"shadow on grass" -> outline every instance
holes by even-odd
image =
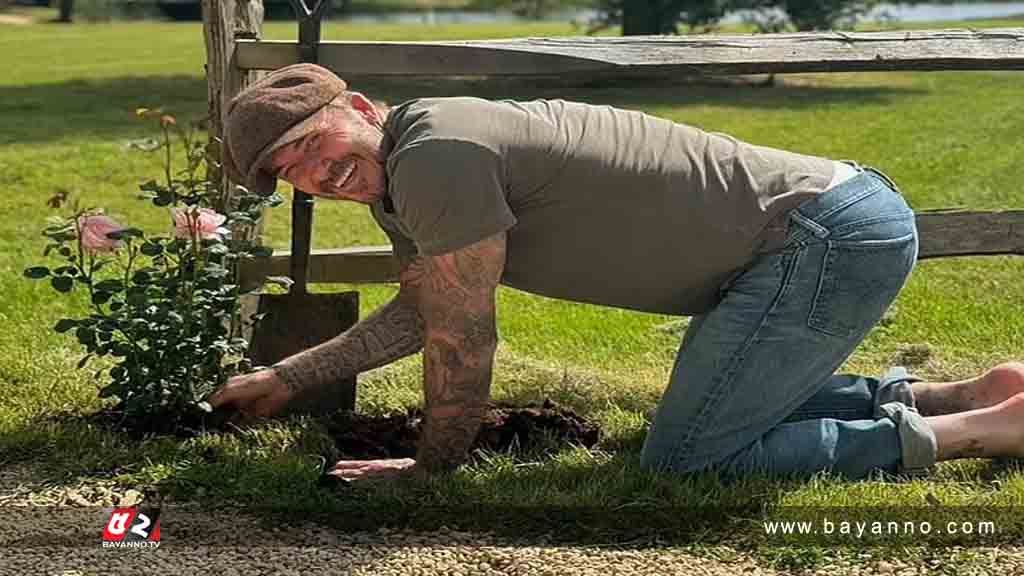
[[[710,474],[683,476],[645,472],[638,467],[638,452],[598,453],[568,449],[546,454],[477,454],[474,463],[457,473],[425,482],[401,481],[351,485],[324,481],[319,472],[334,456],[320,426],[314,420],[280,423],[191,439],[153,438],[140,443],[70,421],[64,424],[34,422],[0,444],[0,466],[21,462],[35,469],[31,479],[52,489],[88,478],[116,479],[120,484],[144,491],[150,498],[145,504],[166,507],[169,520],[178,508],[241,513],[269,529],[289,524],[326,528],[340,533],[372,533],[381,530],[485,532],[521,545],[584,545],[629,548],[669,545],[728,546],[735,549],[757,549],[765,545],[816,545],[816,540],[777,540],[764,532],[763,521],[799,518],[800,508],[787,517],[783,505],[791,492],[805,489],[807,484],[755,478],[724,481]],[[999,536],[1001,542],[1022,537],[1024,530],[1017,521]],[[997,476],[1016,472],[996,464],[992,472]],[[1020,519],[1019,509],[1006,509]],[[273,547],[284,542],[266,542]]]
[[[154,108],[163,107],[171,114],[187,121],[203,118],[207,112],[206,85],[205,78],[181,75],[161,77],[125,77],[91,80],[76,80],[51,84],[36,84],[21,86],[0,86],[0,123],[5,127],[0,133],[0,144],[27,144],[82,137],[99,139],[152,136],[152,125],[136,118],[135,110],[141,107]]]
[[[495,99],[559,98],[634,108],[683,107],[712,104],[755,109],[799,109],[840,105],[852,106],[886,104],[918,92],[908,88],[875,86],[859,87],[823,86],[761,86],[748,83],[701,81],[685,82],[676,80],[669,82],[640,79],[625,81],[593,81],[585,85],[569,85],[548,79],[530,80],[498,80],[487,83],[469,80],[386,81],[378,79],[354,80],[353,88],[394,104],[410,98],[467,95]],[[138,107],[163,107],[180,119],[193,120],[206,115],[206,83],[202,76],[171,76],[122,77],[20,86],[0,86],[0,144],[45,142],[74,137],[123,138],[144,133],[143,125],[133,115]]]

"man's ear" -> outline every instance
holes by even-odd
[[[379,127],[383,126],[383,119],[380,113],[371,101],[362,94],[358,92],[350,92],[350,106],[363,117],[366,121],[375,126]]]

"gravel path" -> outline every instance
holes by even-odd
[[[44,485],[29,483],[26,469],[0,467],[0,576],[15,575],[80,576],[152,574],[248,576],[267,575],[349,574],[357,576],[410,576],[443,574],[452,576],[645,575],[778,575],[792,572],[770,569],[748,555],[728,549],[695,552],[689,549],[618,546],[587,547],[550,544],[542,534],[515,539],[447,530],[416,532],[382,529],[375,532],[345,533],[320,525],[279,525],[265,517],[239,510],[198,509],[181,504],[165,505],[161,515],[161,545],[155,549],[102,549],[101,537],[111,506],[135,504],[143,495],[137,491],[115,486],[113,482],[93,479],[64,485]],[[1024,574],[1024,548],[950,550],[945,559],[911,565],[898,560],[884,561],[843,557],[804,574],[845,576],[868,575],[918,576],[928,574],[999,575]]]

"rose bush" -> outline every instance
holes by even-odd
[[[228,201],[222,197],[216,181],[219,166],[207,155],[207,146],[193,138],[195,127],[182,130],[172,116],[158,115],[163,139],[136,147],[164,153],[164,182],[151,180],[141,185],[142,197],[163,210],[169,210],[168,228],[154,234],[120,223],[97,208],[79,209],[64,193],[48,200],[49,206],[67,211],[61,216],[52,219],[42,233],[49,240],[43,255],[60,261],[58,265],[29,267],[24,273],[29,279],[48,279],[54,291],[84,298],[89,308],[84,316],[59,319],[54,328],[58,333],[72,332],[87,353],[78,363],[80,369],[95,357],[112,357],[95,375],[101,379],[100,396],[118,400],[114,410],[131,423],[159,423],[160,429],[174,429],[186,423],[194,423],[203,410],[202,399],[231,376],[247,369],[245,354],[249,343],[242,337],[243,322],[254,321],[240,318],[239,264],[242,259],[269,256],[270,251],[251,240],[263,208],[281,203],[281,196],[260,197],[238,186]],[[172,170],[174,142],[180,142],[186,157],[186,166],[176,174]],[[140,111],[142,117],[154,117],[154,112]]]

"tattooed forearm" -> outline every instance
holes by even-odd
[[[296,395],[301,395],[304,390],[319,388],[368,370],[382,366],[401,358],[418,352],[424,345],[424,323],[414,305],[400,297],[393,300],[342,334],[320,345],[287,358],[275,365],[273,369]]]
[[[418,449],[417,465],[426,470],[432,472],[452,469],[462,463],[476,437],[489,397],[496,337],[492,336],[485,341],[480,341],[470,346],[467,338],[451,340],[450,336],[439,334],[428,338],[424,353],[425,425]]]
[[[494,353],[497,343],[494,293],[504,265],[505,238],[503,234],[445,256],[419,259],[410,266],[411,284],[418,287],[417,302],[426,327],[426,342],[424,353],[425,424],[417,456],[417,466],[427,472],[449,470],[462,463],[475,439],[489,398]]]

